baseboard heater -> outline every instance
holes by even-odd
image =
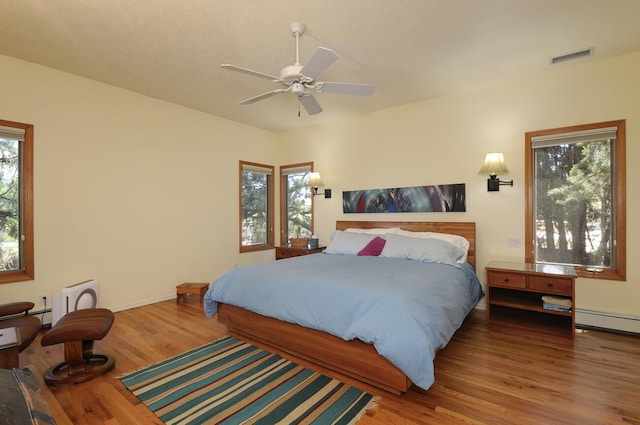
[[[582,309],[576,309],[576,322],[577,326],[597,328],[621,332],[639,334],[640,336],[640,316],[623,315]]]

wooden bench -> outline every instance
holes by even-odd
[[[177,285],[176,290],[177,295],[176,302],[179,303],[182,299],[186,304],[187,300],[187,295],[199,295],[199,301],[202,305],[205,294],[208,290],[209,284],[207,283],[185,282]]]

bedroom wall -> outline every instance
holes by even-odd
[[[61,287],[93,277],[101,281],[102,305],[116,310],[175,297],[175,285],[182,281],[211,281],[232,266],[271,260],[274,252],[237,254],[237,185],[228,185],[229,176],[236,176],[238,159],[276,164],[314,161],[334,199],[316,198],[316,223],[321,242],[327,244],[336,219],[456,220],[477,222],[479,275],[484,280],[483,268],[490,260],[522,260],[525,248],[508,248],[508,238],[524,238],[524,131],[616,119],[627,119],[628,194],[638,192],[640,172],[633,162],[639,157],[640,111],[636,106],[640,83],[636,76],[640,66],[640,53],[607,60],[568,63],[538,75],[500,85],[403,106],[315,128],[276,135],[188,109],[0,55],[0,118],[35,124],[35,182],[36,280],[0,286],[0,302],[25,298],[40,304],[39,295],[57,293]],[[468,212],[443,214],[345,215],[341,213],[342,190],[466,182]],[[636,262],[640,232],[634,219],[640,209],[637,197],[627,198],[627,282],[613,282],[578,279],[577,298],[578,308],[632,316],[640,316],[640,265]],[[503,151],[516,185],[491,194],[486,191],[486,177],[477,174],[486,151]]]
[[[627,194],[635,194],[640,190],[640,170],[636,165],[640,152],[640,110],[637,106],[637,97],[640,92],[640,53],[603,61],[579,61],[550,68],[547,72],[504,84],[403,106],[319,127],[279,135],[279,150],[282,164],[313,160],[327,187],[333,190],[333,199],[316,199],[316,232],[323,244],[327,244],[337,219],[440,220],[477,222],[478,258],[479,275],[484,284],[484,266],[491,260],[523,261],[525,247],[509,248],[509,237],[524,240],[524,133],[528,131],[619,119],[627,119]],[[466,182],[467,208],[466,213],[343,214],[341,203],[342,190],[396,187]],[[627,282],[605,281],[579,278],[577,282],[577,308],[624,315],[640,316],[640,265],[637,261],[640,243],[640,229],[635,219],[640,211],[638,197],[628,196],[627,201]],[[477,175],[486,152],[502,151],[511,174],[500,177],[514,180],[514,187],[502,187],[500,192],[486,192],[486,176]]]
[[[101,286],[101,305],[116,310],[175,297],[175,285],[184,281],[213,281],[219,274],[237,264],[270,260],[274,251],[238,255],[238,218],[238,159],[275,164],[274,134],[175,105],[0,55],[0,115],[2,119],[35,124],[35,238],[36,278],[32,281],[0,285],[0,301],[30,300],[41,306],[40,295],[58,293],[61,287],[92,278],[98,279]]]

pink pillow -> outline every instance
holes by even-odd
[[[379,256],[383,249],[386,242],[386,240],[380,237],[376,237],[370,241],[367,245],[358,252],[357,256]]]

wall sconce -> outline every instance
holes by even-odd
[[[504,158],[502,153],[488,153],[485,158],[484,163],[479,172],[479,174],[488,174],[491,176],[487,181],[487,191],[499,191],[500,185],[508,185],[513,186],[513,180],[507,181],[501,181],[497,176],[498,173],[509,173],[505,163]]]
[[[314,195],[324,195],[325,198],[331,198],[331,189],[324,189],[324,192],[318,194],[318,187],[325,186],[321,179],[320,174],[316,172],[311,172],[309,175],[309,179],[308,186],[311,187],[312,193]]]

